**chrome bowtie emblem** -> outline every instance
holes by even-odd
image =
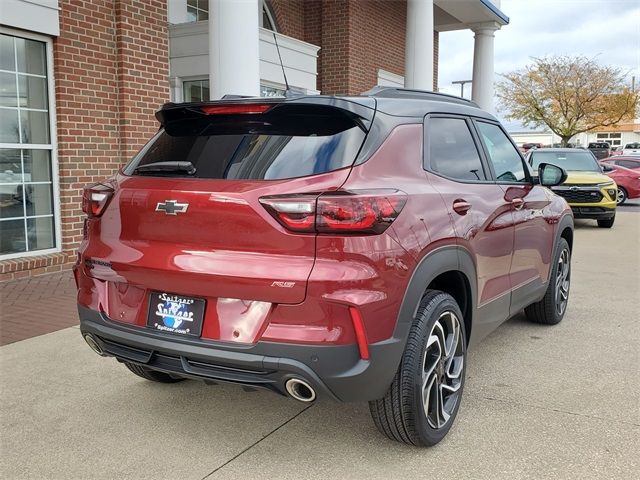
[[[177,213],[183,213],[187,211],[189,204],[187,203],[178,203],[177,200],[166,200],[163,202],[159,202],[156,207],[155,211],[161,211],[169,215],[177,215]]]
[[[579,190],[579,187],[575,186],[571,186],[573,187],[570,187],[570,190],[574,192]]]

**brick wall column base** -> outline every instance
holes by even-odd
[[[63,271],[69,269],[75,263],[76,255],[75,251],[70,250],[68,251],[31,257],[0,261],[0,283],[13,280],[50,273]]]

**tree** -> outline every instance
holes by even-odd
[[[566,146],[574,135],[603,127],[615,126],[622,121],[632,119],[638,105],[638,93],[633,91],[627,84],[621,70],[613,67],[602,66],[587,57],[552,56],[543,58],[533,58],[533,64],[522,69],[502,75],[503,79],[497,85],[497,95],[508,118],[522,121],[525,126],[539,127],[545,125],[562,139],[562,145]]]

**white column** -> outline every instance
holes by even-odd
[[[406,40],[405,61],[405,87],[433,91],[434,45],[434,29],[433,0],[407,0]]]
[[[170,97],[172,102],[179,103],[184,101],[183,94],[183,89],[182,82],[180,78],[175,76],[169,78],[170,84]]]
[[[259,53],[259,13],[258,0],[211,0],[209,11],[209,66],[210,98],[214,100],[228,94],[259,96],[260,92]]]
[[[473,27],[475,34],[473,66],[472,95],[472,99],[483,109],[493,113],[494,87],[494,36],[495,32],[499,27],[496,23],[478,25]]]

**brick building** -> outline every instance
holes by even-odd
[[[509,22],[499,9],[499,0],[307,0],[1,0],[0,13],[0,281],[60,270],[75,262],[75,250],[82,238],[83,215],[81,211],[82,186],[106,178],[128,160],[158,128],[153,113],[166,101],[192,101],[219,97],[226,93],[272,96],[284,93],[284,78],[276,47],[277,43],[290,87],[305,94],[357,94],[379,84],[437,90],[439,32],[461,29],[474,29],[473,98],[485,108],[492,109],[493,87],[493,32]]]

